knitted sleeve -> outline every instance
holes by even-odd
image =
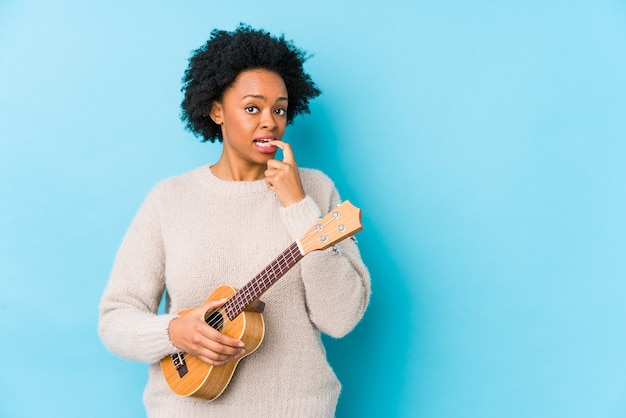
[[[364,264],[357,246],[352,240],[347,239],[336,245],[336,250],[330,249],[308,253],[299,263],[306,294],[306,301],[310,319],[320,331],[334,337],[342,337],[352,330],[363,316],[370,298],[370,278],[368,270]],[[319,218],[332,210],[340,201],[339,195],[332,181],[318,170],[303,170],[301,175],[307,196],[302,201],[281,210],[281,216],[289,232],[295,240],[301,237]]]
[[[159,215],[159,195],[157,186],[148,196],[140,208],[129,228],[118,251],[107,286],[103,294],[100,305],[99,334],[104,344],[112,353],[131,360],[154,363],[168,354],[176,351],[167,334],[169,323],[176,315],[157,315],[164,288],[164,254]]]

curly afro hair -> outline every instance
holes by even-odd
[[[290,41],[285,40],[284,35],[276,37],[261,29],[255,29],[241,23],[238,28],[231,32],[216,29],[211,32],[210,38],[204,45],[193,52],[182,80],[184,97],[181,104],[182,110],[181,118],[187,130],[202,138],[202,142],[209,141],[223,141],[221,128],[208,116],[213,103],[222,100],[225,91],[230,87],[241,72],[254,69],[262,69],[272,71],[280,75],[285,83],[289,96],[289,105],[287,111],[287,123],[291,124],[295,116],[302,113],[310,113],[309,101],[322,93],[303,69],[303,64],[308,58],[303,50],[299,49]]]

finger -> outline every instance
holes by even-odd
[[[205,321],[205,312],[211,311],[223,306],[227,299],[221,299],[219,300],[212,300],[207,302],[199,309],[201,313],[201,318],[209,327],[201,327],[201,334],[212,342],[216,342],[224,346],[239,348],[245,347],[243,341],[229,336],[221,332],[221,327],[226,324],[225,312],[221,312],[221,316],[218,316],[210,321]],[[214,324],[211,322],[220,322]],[[220,351],[218,347],[216,351]]]
[[[198,333],[190,336],[189,342],[181,348],[199,357],[204,357],[216,361],[222,361],[241,356],[246,352],[242,341],[230,337],[224,336],[217,331],[209,327],[203,326],[198,329]]]
[[[245,354],[244,350],[239,351],[233,355],[229,355],[217,353],[209,349],[204,349],[199,352],[195,356],[206,363],[214,365],[220,365],[225,363],[233,359],[239,358]]]
[[[274,141],[269,141],[270,145],[276,146],[282,150],[283,154],[283,162],[296,167],[296,164],[292,149],[289,143],[284,142],[282,141],[276,140]]]
[[[227,345],[222,345],[214,341],[209,341],[211,342],[207,342],[206,346],[198,350],[202,354],[204,354],[214,359],[219,360],[239,356],[246,352],[244,348],[225,346]]]
[[[221,356],[217,356],[213,353],[209,351],[207,355],[199,354],[195,356],[200,360],[208,364],[215,366],[220,366],[234,359],[241,357],[242,356],[227,356],[229,357]]]
[[[231,353],[235,351],[244,347],[244,342],[239,339],[229,336],[218,331],[211,327],[203,329],[202,335],[209,340],[209,344],[213,347],[214,350],[218,352]]]
[[[280,161],[275,159],[270,159],[272,160],[268,160],[267,164],[267,168],[268,170],[279,169],[283,162]]]
[[[215,362],[225,362],[241,356],[245,354],[244,344],[242,341],[226,336],[212,329],[208,332],[212,335],[205,336],[205,340],[201,347],[198,351],[198,355],[205,357]]]

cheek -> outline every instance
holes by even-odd
[[[286,118],[282,118],[277,121],[278,128],[282,131],[284,131],[286,128],[287,122]]]
[[[226,124],[230,126],[231,129],[238,130],[246,130],[251,124],[250,118],[239,114],[231,114],[225,121]]]

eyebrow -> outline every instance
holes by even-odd
[[[266,97],[262,95],[250,94],[246,94],[248,95],[243,96],[243,99],[250,98],[263,99],[261,100],[267,101],[267,97]],[[277,101],[288,101],[288,98],[286,97],[280,96],[282,97],[278,97]]]

